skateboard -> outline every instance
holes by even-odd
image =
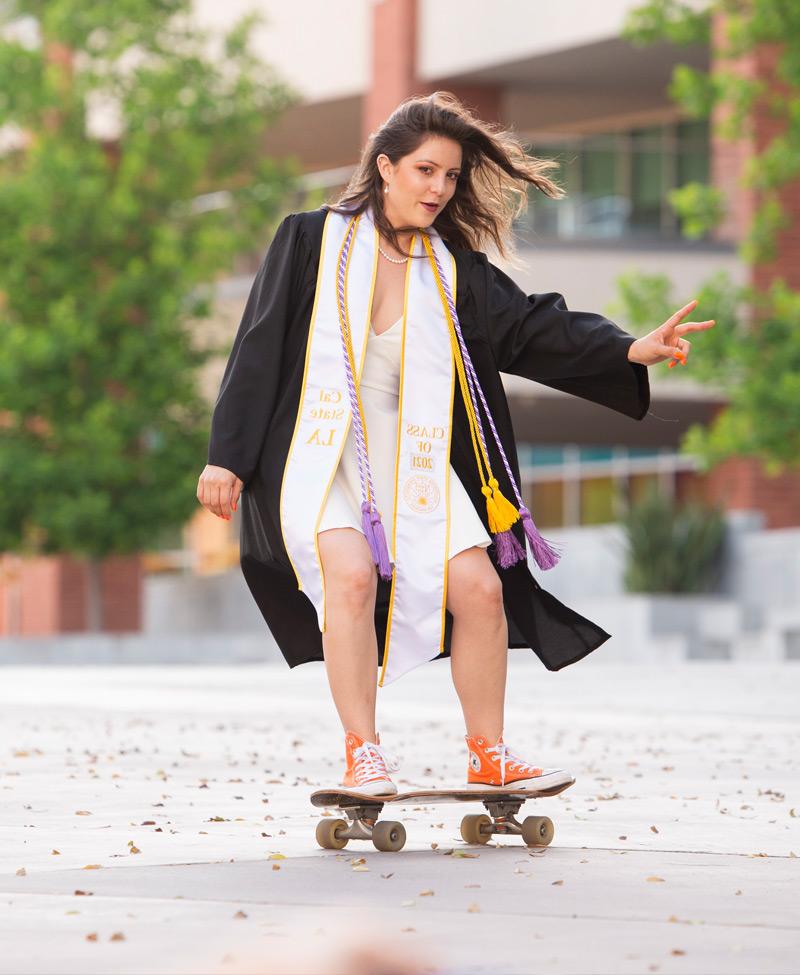
[[[379,820],[383,806],[392,803],[399,805],[469,802],[481,802],[489,814],[464,815],[460,828],[462,839],[469,844],[486,844],[492,835],[521,835],[526,846],[541,847],[548,846],[554,837],[554,825],[547,816],[528,816],[520,823],[515,817],[526,800],[558,795],[576,782],[572,779],[541,791],[505,789],[491,789],[419,790],[383,796],[375,796],[344,789],[316,790],[310,797],[313,806],[335,808],[345,813],[350,820],[325,818],[319,821],[316,830],[316,840],[323,849],[343,849],[350,839],[370,840],[379,852],[398,852],[406,843],[406,832],[402,822]]]

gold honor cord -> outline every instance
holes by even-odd
[[[493,474],[488,456],[482,439],[478,434],[478,419],[466,376],[462,352],[446,295],[428,236],[423,233],[422,238],[434,275],[447,320],[453,354],[459,378],[462,395],[468,416],[472,443],[482,484],[482,492],[486,498],[487,512],[490,531],[494,534],[508,530],[520,517],[520,513],[516,508],[502,493],[499,488],[499,483]],[[487,485],[481,464],[481,455],[490,479]]]

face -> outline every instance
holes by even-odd
[[[386,154],[377,156],[377,163],[384,183],[383,199],[387,217],[395,228],[425,228],[432,224],[454,194],[462,162],[462,149],[458,142],[443,136],[432,136],[422,142],[418,148],[406,156],[400,158],[394,167]],[[426,208],[426,202],[435,205]],[[390,188],[385,192],[386,184]]]

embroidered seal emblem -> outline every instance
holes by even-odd
[[[403,499],[412,510],[422,513],[435,510],[440,502],[440,491],[438,486],[432,478],[421,475],[413,475],[405,481],[403,488]]]

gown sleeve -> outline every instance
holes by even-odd
[[[484,319],[497,370],[521,376],[599,404],[639,420],[647,414],[651,402],[647,366],[627,360],[628,348],[636,338],[598,313],[569,310],[562,295],[554,292],[527,295],[512,279],[489,261],[485,254],[477,253],[484,270],[485,300]]]
[[[292,213],[285,217],[279,226],[255,276],[224,373],[213,411],[208,451],[208,463],[232,471],[246,484],[256,469],[278,390],[284,335],[290,323],[294,276],[298,270],[302,234],[299,228],[299,215]]]

